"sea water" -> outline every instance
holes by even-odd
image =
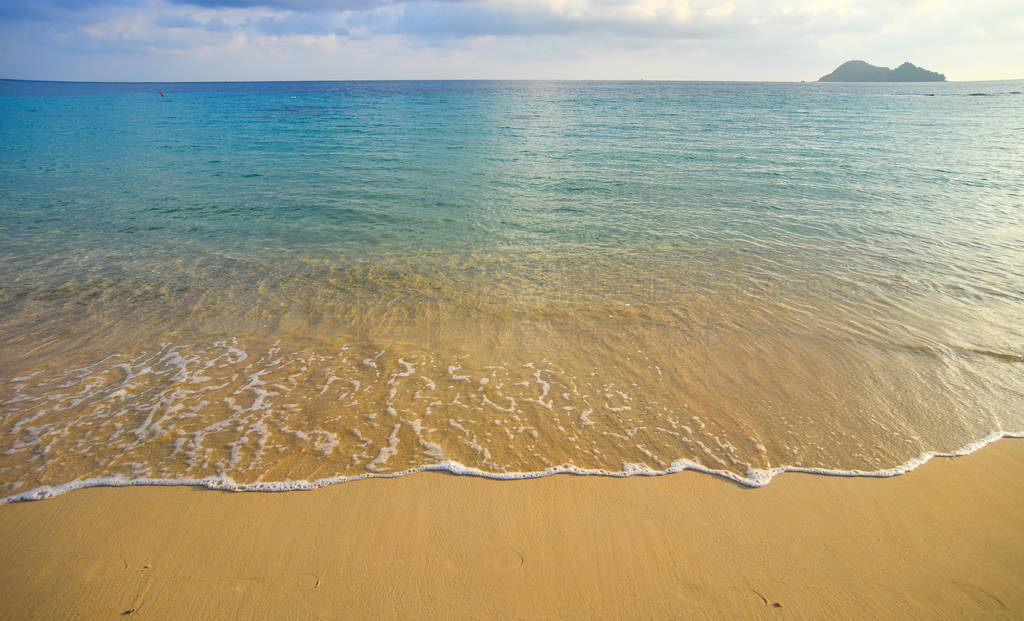
[[[571,472],[628,475],[700,469],[756,485],[785,470],[882,475],[900,473],[936,454],[958,454],[1024,427],[1024,82],[884,84],[573,82],[391,82],[88,84],[0,81],[0,497],[35,498],[89,484],[196,483],[231,489],[285,489],[434,469],[504,478]]]

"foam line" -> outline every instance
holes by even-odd
[[[571,474],[585,476],[604,476],[622,478],[633,476],[658,476],[687,471],[695,471],[725,478],[748,487],[763,487],[779,475],[788,472],[831,476],[889,478],[910,472],[936,457],[952,458],[967,455],[1003,438],[1024,438],[1024,432],[993,432],[987,436],[948,453],[928,452],[895,467],[871,471],[783,466],[770,469],[752,469],[744,476],[722,470],[708,468],[686,459],[675,460],[667,469],[655,470],[642,465],[624,464],[622,471],[577,468],[572,466],[551,467],[540,471],[502,473],[485,471],[448,460],[392,473],[363,473],[350,477],[341,476],[318,479],[270,482],[238,483],[229,477],[181,478],[142,478],[132,479],[121,476],[91,478],[50,486],[44,486],[0,499],[0,504],[47,499],[74,490],[95,487],[160,486],[198,486],[216,490],[246,492],[276,492],[310,490],[350,481],[379,478],[388,479],[421,472],[442,471],[457,475],[475,476],[494,480],[514,480],[539,478],[559,474]]]

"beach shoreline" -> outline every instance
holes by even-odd
[[[797,618],[1012,618],[1024,611],[1024,484],[1017,475],[1024,464],[1024,440],[1006,438],[967,456],[932,460],[908,474],[884,479],[786,473],[762,488],[751,488],[695,472],[625,479],[560,475],[531,480],[501,481],[433,472],[382,480],[353,481],[308,492],[234,493],[191,487],[88,488],[41,501],[0,505],[0,595],[11,618],[98,618],[124,615],[153,618],[758,618],[774,616]]]

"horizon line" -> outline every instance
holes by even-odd
[[[618,79],[596,78],[352,78],[330,79],[280,80],[269,79],[263,80],[78,80],[62,80],[0,77],[0,81],[9,82],[24,82],[66,84],[232,84],[258,83],[277,84],[300,83],[376,82],[621,82],[636,83],[641,82],[664,83],[736,83],[785,84],[818,83],[820,79],[802,80],[731,80],[709,79],[652,79],[640,78]],[[833,81],[824,82],[831,84],[847,83],[854,84],[921,84],[1020,81],[1024,77],[981,80],[954,80],[897,82],[881,81],[874,82],[866,81],[849,82]]]

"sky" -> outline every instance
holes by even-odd
[[[1024,2],[1020,0],[235,0],[0,0],[0,78],[99,81],[315,80],[378,79],[595,79],[811,81],[853,58],[893,68],[906,60],[945,74],[950,81],[1024,78]]]

